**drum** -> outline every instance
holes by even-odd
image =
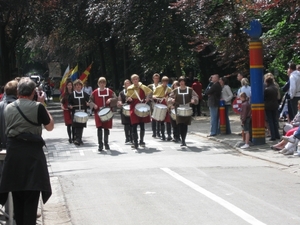
[[[76,112],[74,115],[74,122],[81,123],[85,123],[88,121],[88,117],[89,118],[87,113],[83,112]]]
[[[152,114],[152,118],[158,121],[164,121],[166,116],[167,110],[167,106],[163,104],[155,104],[154,109]]]
[[[177,110],[177,114],[178,116],[187,117],[192,116],[193,112],[192,107],[178,107]]]
[[[139,103],[137,104],[136,105],[134,111],[137,116],[140,117],[147,117],[150,113],[150,106],[144,103]]]
[[[126,104],[128,105],[123,105],[122,108],[122,114],[125,116],[129,117],[130,115],[130,105]]]
[[[170,114],[171,118],[174,120],[176,120],[176,113],[175,109],[171,109]]]
[[[103,122],[110,121],[108,120],[112,119],[113,115],[113,113],[109,107],[104,107],[100,109],[98,113],[98,115],[101,121]]]

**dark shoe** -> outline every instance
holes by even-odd
[[[207,137],[212,137],[217,135],[215,134],[211,134],[207,135]]]
[[[169,135],[167,138],[167,141],[171,141],[172,139],[171,135],[170,137]]]
[[[161,137],[160,133],[157,133],[157,137],[161,138],[159,137]]]
[[[146,144],[144,143],[146,142],[140,141],[139,144],[141,147],[145,147]]]
[[[125,144],[127,144],[131,142],[129,139],[126,139],[125,142]]]
[[[164,141],[166,140],[165,136],[162,136],[160,139]]]
[[[270,138],[269,141],[275,141],[277,139],[273,138]]]
[[[76,140],[75,139],[74,144],[79,146],[80,145],[80,141]]]
[[[72,139],[69,139],[69,143],[72,143],[73,142]]]
[[[98,146],[98,151],[101,152],[103,151],[103,148],[99,147]]]
[[[156,138],[156,135],[154,134],[151,136],[154,138]]]
[[[187,146],[185,142],[181,142],[183,143],[179,146]]]
[[[84,144],[82,140],[81,139],[79,143],[83,145]]]
[[[138,149],[138,143],[133,143],[131,146],[132,149]]]
[[[110,150],[110,148],[108,144],[105,144],[105,148],[106,150]]]
[[[271,149],[274,150],[278,151],[282,149],[276,148],[278,147],[271,146]]]

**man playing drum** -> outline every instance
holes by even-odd
[[[112,118],[113,114],[112,111],[112,107],[116,105],[117,101],[117,97],[114,92],[110,89],[106,87],[106,78],[101,76],[98,80],[98,88],[93,91],[90,97],[90,104],[94,106],[93,107],[95,111],[95,123],[97,128],[98,144],[98,150],[100,153],[103,149],[103,141],[102,143],[103,130],[101,129],[104,129],[104,145],[106,150],[110,149],[108,142],[109,131],[112,127]],[[105,121],[100,118],[106,118]]]
[[[158,73],[154,73],[152,77],[153,83],[148,85],[149,89],[150,88],[153,93],[160,84],[160,75]],[[153,135],[151,136],[155,138],[157,137],[155,136],[160,137],[160,123],[159,123],[154,119],[152,118],[152,129]],[[152,100],[150,103],[151,110],[151,114],[152,113],[154,109],[154,104],[155,104]]]
[[[185,77],[181,76],[178,80],[180,87],[177,88],[172,91],[169,96],[168,102],[173,103],[175,107],[176,113],[176,123],[178,124],[180,132],[182,142],[181,146],[186,146],[186,145],[185,141],[188,129],[188,125],[191,125],[192,107],[191,109],[190,104],[197,104],[198,102],[198,96],[195,91],[194,92],[192,88],[186,86],[185,83]]]
[[[132,129],[130,121],[130,105],[125,105],[126,101],[127,87],[131,85],[131,81],[127,79],[125,79],[123,87],[125,88],[119,93],[118,100],[118,107],[121,107],[121,121],[124,126],[125,138],[125,143],[133,143],[132,136]],[[129,117],[128,114],[128,110],[129,112]]]
[[[162,84],[157,87],[153,93],[153,100],[158,104],[162,104],[166,106],[166,108],[167,110],[167,100],[166,100],[168,96],[171,91],[171,88],[167,85],[169,81],[169,79],[167,76],[163,76],[161,82],[162,80]],[[168,112],[166,109],[166,113],[163,121],[157,121],[161,126],[161,133],[162,135],[161,140],[166,140],[165,133],[165,127],[164,122],[166,122],[167,129],[167,133],[168,135],[167,140],[170,141],[172,140],[171,133],[171,124],[170,115]],[[154,105],[155,109],[154,109],[156,113],[157,109],[156,106],[158,107],[159,105]]]
[[[81,80],[77,79],[73,82],[74,89],[73,93],[69,95],[68,100],[69,107],[72,111],[72,118],[73,122],[72,127],[74,128],[75,132],[75,139],[74,144],[77,145],[83,144],[82,140],[83,128],[86,127],[86,119],[87,121],[88,116],[87,112],[86,114],[89,98],[89,97],[87,93],[83,92],[82,87],[83,89],[83,83]],[[78,117],[74,114],[82,112],[83,113],[79,116],[87,117],[87,118],[78,118]]]
[[[136,149],[138,148],[138,141],[137,126],[140,125],[140,140],[139,144],[141,147],[145,147],[144,137],[145,133],[145,128],[144,124],[150,122],[150,113],[148,116],[142,117],[144,113],[141,113],[141,115],[136,115],[139,114],[138,110],[135,110],[137,105],[140,103],[146,103],[152,98],[152,93],[151,89],[139,82],[139,77],[136,73],[131,76],[131,80],[133,84],[128,87],[128,90],[126,95],[127,97],[127,102],[130,103],[130,118],[132,126],[133,132],[133,136],[134,144],[131,146]],[[144,107],[148,106],[149,108],[149,114],[150,112],[150,108],[148,105],[144,104],[146,105]]]

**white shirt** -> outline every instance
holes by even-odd
[[[291,99],[293,99],[295,97],[300,97],[300,72],[297,70],[296,70],[291,73],[289,78],[290,82],[289,94]]]
[[[85,87],[84,86],[83,91],[89,95],[90,96],[91,95],[93,91],[91,86],[87,86],[89,87]]]

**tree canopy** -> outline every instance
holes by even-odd
[[[264,50],[264,61],[265,71],[274,73],[280,83],[285,80],[287,64],[291,61],[299,64],[300,38],[299,20],[300,0],[277,0],[273,1],[261,0],[157,0],[150,1],[138,0],[85,0],[81,1],[69,0],[42,0],[38,1],[30,0],[0,0],[0,83],[4,83],[16,76],[21,76],[27,72],[29,64],[35,62],[47,67],[47,63],[54,61],[61,63],[65,67],[70,63],[72,67],[78,64],[82,72],[92,61],[94,62],[91,73],[91,80],[95,80],[100,76],[105,76],[116,89],[119,83],[132,74],[136,73],[146,80],[151,79],[153,73],[157,72],[172,77],[178,77],[191,72],[205,83],[211,74],[218,73],[222,76],[228,74],[234,75],[240,72],[249,75],[249,38],[243,29],[249,26],[251,19],[257,19],[261,22],[263,29],[262,39]]]

